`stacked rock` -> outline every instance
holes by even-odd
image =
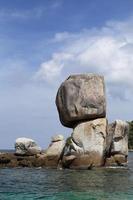
[[[105,90],[104,77],[99,75],[91,74],[83,74],[79,75],[72,75],[62,83],[57,93],[56,102],[57,107],[59,114],[60,120],[63,125],[67,127],[74,128],[71,137],[66,142],[64,150],[62,159],[66,167],[66,160],[69,160],[69,166],[67,167],[73,168],[85,167],[96,166],[101,166],[105,165],[107,158],[113,155],[122,153],[122,155],[127,156],[128,149],[127,145],[128,143],[127,139],[128,127],[126,123],[121,121],[117,121],[108,127],[106,116],[106,105]],[[72,157],[72,162],[68,159],[68,155]]]

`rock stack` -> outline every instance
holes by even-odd
[[[80,75],[72,75],[62,83],[57,93],[56,102],[57,107],[59,114],[60,120],[63,125],[74,129],[70,137],[66,141],[66,142],[61,158],[63,166],[71,168],[90,168],[93,166],[106,166],[114,164],[121,165],[127,161],[128,147],[128,141],[127,137],[128,133],[128,124],[120,120],[115,121],[115,122],[109,126],[106,117],[106,105],[105,90],[104,77],[99,75],[91,74],[84,74]]]
[[[111,124],[108,124],[108,120],[106,118],[106,105],[105,90],[104,77],[99,75],[91,74],[85,74],[83,75],[75,75],[71,76],[66,80],[62,83],[58,91],[56,99],[56,103],[61,123],[65,126],[73,129],[72,134],[65,141],[63,135],[56,135],[52,137],[51,142],[49,146],[46,150],[41,150],[41,149],[34,140],[27,138],[18,138],[15,142],[15,153],[0,153],[0,167],[34,167],[57,168],[86,169],[91,169],[92,167],[111,166],[124,166],[127,164],[128,150],[128,130],[129,128],[128,123],[120,120],[117,120]]]

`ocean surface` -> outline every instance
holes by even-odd
[[[0,169],[0,200],[35,200],[39,199],[43,200],[133,200],[133,152],[129,152],[129,161],[128,168],[119,168],[95,169],[86,171],[82,170],[75,171],[73,170],[58,170],[34,169],[27,168],[7,169]]]

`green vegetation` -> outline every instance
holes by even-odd
[[[128,143],[129,149],[133,149],[133,121],[127,123],[129,123],[129,130]]]
[[[66,145],[68,146],[72,144],[72,137],[68,137],[66,140]]]

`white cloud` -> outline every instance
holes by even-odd
[[[65,62],[72,60],[72,55],[67,53],[61,53],[57,54],[53,54],[53,55],[52,59],[48,61],[41,64],[40,69],[35,75],[34,77],[34,81],[36,79],[42,80],[40,79],[50,82],[54,80],[55,82],[55,79],[59,76],[61,71],[64,66]]]
[[[54,81],[58,77],[65,77],[66,74],[88,72],[94,72],[99,73],[105,75],[106,80],[108,84],[108,88],[109,92],[113,95],[113,85],[114,87],[118,86],[123,87],[128,90],[128,94],[133,91],[133,81],[132,77],[133,71],[133,28],[132,26],[133,20],[131,17],[129,20],[122,22],[113,21],[111,22],[107,22],[104,27],[99,28],[95,28],[88,30],[84,30],[79,33],[74,33],[76,34],[65,32],[56,34],[53,40],[57,45],[61,47],[61,51],[55,52],[54,51],[51,59],[42,63],[38,72],[37,71],[38,78],[44,80],[48,81],[50,80]],[[61,55],[72,55],[67,57]]]

